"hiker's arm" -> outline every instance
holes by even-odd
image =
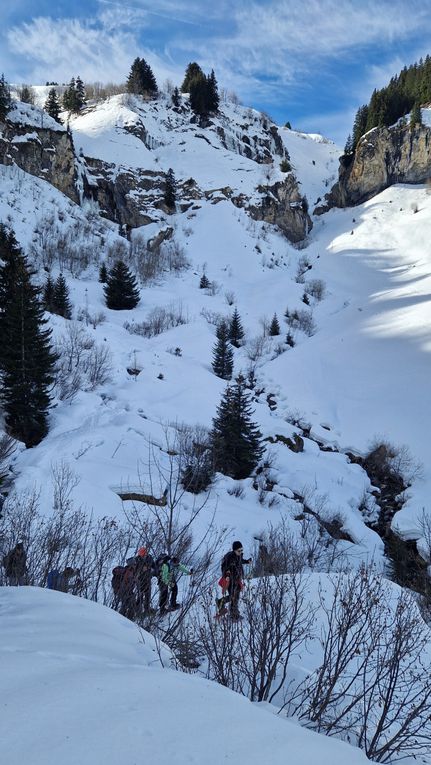
[[[178,566],[179,571],[182,573],[189,575],[191,575],[192,571],[193,570],[189,568],[183,564],[179,563]]]
[[[163,564],[161,568],[161,577],[163,584],[167,585],[169,582],[169,567],[165,564]]]

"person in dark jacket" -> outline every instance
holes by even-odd
[[[151,596],[152,578],[154,571],[154,560],[145,547],[141,547],[138,551],[135,560],[135,574],[138,602],[138,609],[142,612],[147,615],[151,613]]]
[[[20,542],[3,557],[3,562],[8,583],[10,586],[26,585],[27,571],[26,554],[23,543]]]
[[[239,597],[243,586],[244,574],[243,565],[252,563],[252,558],[246,559],[243,558],[243,547],[240,541],[234,541],[232,545],[232,550],[225,555],[222,561],[222,576],[226,581],[227,590],[229,597],[231,618],[235,620],[241,619],[238,608]]]

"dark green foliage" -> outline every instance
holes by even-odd
[[[417,101],[413,106],[411,111],[410,118],[410,128],[413,129],[418,125],[422,125],[422,118],[420,105]]]
[[[63,318],[70,319],[72,315],[72,306],[69,297],[69,290],[63,275],[64,274],[60,274],[55,283],[53,298],[53,313],[63,317]]]
[[[212,449],[209,439],[207,438],[203,441],[193,441],[185,462],[185,466],[181,473],[181,484],[186,491],[196,494],[206,490],[210,485],[214,477],[214,467]]]
[[[302,298],[302,303],[303,301],[306,305],[310,305],[310,300],[308,294],[305,292],[304,291]]]
[[[283,159],[280,164],[280,171],[284,173],[290,172],[291,170],[291,166],[288,160],[287,159]]]
[[[5,80],[3,73],[0,78],[0,119],[4,120],[11,106],[11,100],[9,84]]]
[[[54,313],[54,293],[55,285],[50,275],[48,275],[47,279],[43,287],[42,298],[42,303],[44,310],[49,312]]]
[[[229,327],[229,339],[235,347],[240,347],[241,341],[244,337],[244,332],[239,314],[236,307],[232,315]]]
[[[252,414],[250,396],[245,389],[245,379],[239,375],[232,386],[228,386],[217,410],[217,414],[213,421],[213,427],[211,435],[215,469],[237,480],[245,478],[249,476],[258,463],[264,451],[261,440],[261,434],[256,425],[251,419]]]
[[[286,128],[291,130],[292,129],[290,121],[287,121],[284,126]]]
[[[158,91],[156,80],[151,68],[147,62],[142,58],[137,57],[133,62],[127,81],[127,91],[136,95],[151,96],[155,96]]]
[[[61,124],[62,124],[62,120],[60,118],[61,105],[55,88],[51,88],[44,106],[44,110],[55,120]]]
[[[49,391],[54,379],[54,368],[57,358],[51,348],[51,330],[46,329],[46,321],[43,316],[43,308],[39,299],[39,290],[31,282],[32,273],[13,235],[1,224],[0,229],[0,333],[2,340],[0,354],[0,372],[2,385],[1,398],[4,411],[7,432],[30,447],[39,443],[48,432],[48,413],[51,401]]]
[[[229,332],[226,322],[222,321],[218,326],[216,331],[217,341],[213,349],[213,358],[212,367],[215,374],[219,377],[226,380],[231,379],[233,367],[233,352],[229,342]]]
[[[191,84],[194,79],[205,76],[200,66],[196,62],[192,62],[188,64],[185,75],[181,88],[181,92],[185,93],[189,93]]]
[[[280,327],[278,319],[275,313],[274,315],[269,328],[269,335],[272,336],[276,336],[280,335]]]
[[[344,154],[351,154],[353,151],[353,141],[351,136],[349,133],[344,149]]]
[[[117,260],[108,275],[104,291],[107,307],[116,310],[132,309],[139,303],[140,295],[136,280],[122,260]]]
[[[76,111],[80,111],[85,104],[85,88],[82,80],[78,74],[76,81],[75,97],[76,107]]]
[[[352,141],[354,150],[361,136],[369,130],[377,126],[389,126],[394,124],[402,117],[412,111],[415,104],[423,104],[431,101],[431,58],[428,54],[425,59],[403,69],[398,75],[392,77],[388,85],[382,89],[373,91],[369,104],[360,108],[357,113],[353,128]]]
[[[180,105],[180,97],[178,87],[175,87],[173,92],[172,95],[172,102],[174,106],[174,107],[178,108]]]
[[[173,169],[169,167],[166,177],[164,197],[164,201],[167,207],[171,210],[175,208],[176,194],[176,181]]]
[[[199,71],[192,77],[188,81],[188,91],[190,95],[190,105],[195,114],[203,117],[218,110],[219,104],[219,99],[217,83],[213,69],[210,75],[206,76],[199,67]]]
[[[106,264],[102,263],[99,270],[99,282],[102,283],[106,283],[108,274]]]
[[[293,336],[291,332],[288,332],[286,336],[286,343],[289,347],[293,347],[295,346],[295,342]]]
[[[208,278],[204,272],[200,280],[199,287],[201,289],[206,289],[210,286],[210,282]]]

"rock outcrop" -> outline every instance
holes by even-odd
[[[305,199],[300,193],[295,175],[289,174],[284,181],[277,182],[272,185],[258,187],[260,198],[259,203],[247,204],[238,204],[238,198],[231,200],[240,206],[244,206],[252,218],[276,225],[292,243],[303,241],[313,226],[308,211],[308,206]]]
[[[27,173],[47,181],[73,201],[79,203],[79,194],[77,186],[77,168],[72,136],[63,129],[57,131],[52,129],[11,123],[7,121],[1,126],[0,139],[0,163],[7,165],[15,164]]]
[[[362,137],[358,144],[354,155],[345,155],[340,158],[339,179],[325,199],[326,203],[314,211],[317,215],[333,207],[346,207],[364,202],[394,183],[423,183],[431,177],[431,128],[417,125],[414,129],[404,126],[375,128]]]

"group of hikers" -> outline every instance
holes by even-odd
[[[114,599],[113,607],[126,617],[130,619],[159,614],[162,616],[181,607],[177,600],[178,594],[178,580],[181,574],[193,576],[193,569],[180,562],[178,557],[165,554],[154,560],[146,547],[140,547],[136,555],[128,559],[125,566],[117,566],[113,569],[111,581]],[[221,578],[218,582],[222,589],[222,596],[216,599],[217,617],[221,617],[229,612],[233,620],[240,619],[238,604],[244,581],[244,565],[251,564],[251,558],[243,559],[243,547],[240,541],[234,541],[231,549],[223,558],[221,564]],[[4,556],[2,561],[8,584],[14,586],[27,584],[27,558],[23,543],[19,542]],[[47,574],[47,588],[78,595],[82,584],[79,570],[68,566],[62,571],[54,569]],[[153,577],[157,578],[159,592],[158,603],[158,610],[151,607]]]

